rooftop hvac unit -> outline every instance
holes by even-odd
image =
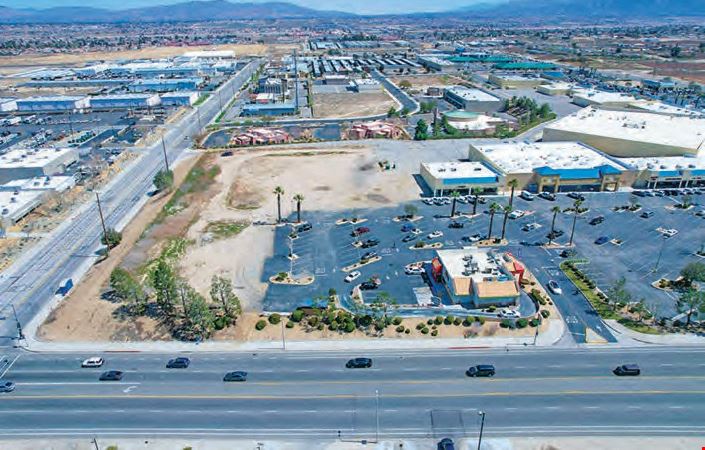
[[[2,214],[5,215],[9,214],[9,209],[7,208],[3,208],[2,210]]]

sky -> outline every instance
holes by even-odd
[[[335,10],[364,14],[381,14],[403,12],[429,12],[450,10],[479,3],[492,3],[500,0],[445,0],[441,2],[434,2],[425,0],[296,0],[281,0],[307,7],[318,9]],[[182,2],[187,0],[95,0],[88,2],[84,0],[0,0],[0,6],[7,6],[15,8],[45,8],[59,6],[84,6],[101,7],[111,9],[121,9],[144,6],[151,6]],[[268,0],[245,0],[249,2],[263,3]],[[236,4],[237,0],[229,0]]]

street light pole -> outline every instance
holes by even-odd
[[[380,426],[379,413],[379,391],[375,389],[376,409],[376,438],[376,442],[379,442],[379,430]]]
[[[169,164],[167,156],[167,153],[164,138],[162,135],[161,140],[162,145],[164,160],[167,173],[168,171],[169,173]]]
[[[281,327],[282,338],[282,342],[283,350],[286,351],[285,329],[284,323],[283,321],[280,321]]]
[[[656,272],[658,269],[662,255],[665,245],[666,240],[666,236],[662,234],[662,244],[658,254],[656,262],[652,272]]]
[[[481,445],[484,427],[485,415],[487,414],[483,411],[478,411],[478,415],[482,416],[481,417],[481,425],[479,437],[478,442],[477,450],[481,450]]]
[[[110,243],[108,239],[107,231],[105,223],[99,196],[98,192],[96,192],[96,197],[99,214],[103,231],[103,235],[106,242],[106,255],[109,255],[110,247]]]
[[[21,324],[18,318],[14,304],[11,304],[12,309],[14,318],[15,319],[18,332],[18,340],[23,340],[24,336]]]

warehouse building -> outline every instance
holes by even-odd
[[[66,111],[81,110],[89,108],[89,97],[67,96],[48,96],[46,97],[33,97],[16,100],[17,110],[21,112],[51,112]]]
[[[631,185],[632,177],[628,167],[592,148],[578,142],[546,142],[528,143],[517,142],[504,144],[470,144],[469,159],[473,161],[481,161],[499,173],[504,183],[500,189],[506,192],[511,188],[505,184],[512,180],[517,180],[519,189],[535,192],[598,191],[615,191],[622,187]]]
[[[91,97],[90,102],[91,109],[102,110],[116,109],[141,108],[150,108],[160,105],[161,101],[159,96],[155,94],[123,94],[119,95],[108,95]]]
[[[128,89],[133,92],[158,92],[181,91],[191,91],[198,90],[199,86],[203,83],[203,78],[187,78],[165,79],[158,78],[154,79],[150,79],[138,80],[132,83],[128,87]]]
[[[14,225],[40,205],[44,198],[44,193],[40,191],[0,191],[0,221],[5,228],[9,227]]]
[[[635,97],[630,95],[617,92],[608,92],[593,90],[575,90],[573,93],[572,102],[577,105],[583,107],[592,106],[615,107],[624,107],[638,101]]]
[[[296,105],[292,102],[288,102],[284,103],[258,104],[247,104],[243,106],[242,115],[245,116],[265,116],[288,115],[292,115],[296,113]]]
[[[200,93],[193,91],[188,91],[186,92],[172,92],[166,93],[161,95],[161,104],[165,106],[191,106],[197,102],[200,97]]]
[[[631,167],[634,172],[638,174],[633,187],[651,189],[668,188],[705,187],[705,152],[701,152],[698,156],[631,158],[625,158],[619,159],[622,163]]]
[[[536,88],[537,92],[542,94],[551,96],[564,95],[569,95],[573,89],[573,85],[568,83],[560,82],[553,82],[553,83],[541,85]]]
[[[457,191],[462,194],[469,194],[473,188],[479,188],[485,193],[496,193],[500,182],[500,175],[482,162],[441,162],[421,163],[420,170],[420,174],[433,196],[440,196],[447,195],[454,191]]]
[[[535,88],[547,82],[545,79],[520,75],[510,74],[493,74],[495,73],[489,75],[488,80],[491,83],[503,89]]]
[[[598,109],[589,107],[547,125],[543,131],[543,141],[575,141],[582,142],[611,156],[626,157],[651,157],[695,155],[705,147],[705,118],[699,117],[663,115],[645,112],[617,111]]]
[[[457,108],[473,112],[481,112],[498,111],[503,107],[504,101],[495,96],[478,89],[472,89],[461,86],[454,86],[445,89],[443,98]]]
[[[490,136],[494,134],[498,125],[503,124],[511,125],[504,119],[475,112],[465,111],[449,111],[441,114],[448,120],[449,125],[459,130],[469,132],[474,136]]]
[[[72,176],[45,176],[26,179],[18,179],[10,181],[4,184],[0,184],[0,192],[32,191],[45,192],[55,192],[60,193],[69,190],[75,186],[75,178]]]
[[[234,51],[228,50],[211,50],[207,51],[191,51],[183,53],[183,57],[193,60],[218,61],[223,60],[230,60],[235,59],[236,56]]]
[[[436,71],[442,71],[453,68],[454,64],[447,59],[450,58],[450,55],[442,55],[417,55],[417,62],[423,66]]]
[[[0,98],[0,112],[9,112],[17,110],[17,103],[15,99],[9,98]]]
[[[375,92],[381,90],[381,84],[376,80],[369,78],[355,78],[352,82],[354,89],[358,92]]]
[[[78,150],[73,148],[45,148],[41,149],[29,150],[23,149],[11,150],[4,154],[0,155],[0,183],[6,183],[12,180],[33,178],[61,174],[65,172],[67,167],[78,161]]]

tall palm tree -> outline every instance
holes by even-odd
[[[489,211],[490,219],[488,232],[487,239],[492,239],[492,233],[494,217],[497,211],[498,211],[502,208],[501,207],[498,203],[494,202],[489,206]]]
[[[477,207],[480,194],[482,191],[480,188],[474,187],[471,189],[471,193],[474,197],[473,210],[472,214],[476,216]]]
[[[277,198],[277,223],[281,222],[282,218],[281,213],[281,198],[284,193],[285,193],[282,187],[280,186],[276,186],[273,192],[274,196],[275,194]]]
[[[450,195],[452,202],[451,215],[450,213],[451,218],[455,217],[456,209],[456,204],[457,200],[460,196],[460,193],[457,191],[452,191]]]
[[[513,179],[508,182],[508,186],[512,187],[511,188],[510,198],[509,202],[509,206],[512,207],[513,205],[513,201],[516,187],[518,186],[518,181],[517,179]]]
[[[297,217],[297,223],[301,223],[301,204],[305,197],[301,194],[295,194],[293,198],[294,201],[296,201]]]
[[[554,213],[553,214],[551,225],[551,229],[549,233],[549,238],[548,245],[550,246],[554,237],[555,225],[556,218],[558,213],[561,212],[561,208],[559,206],[555,206],[550,210]]]
[[[501,236],[501,240],[505,239],[506,226],[509,214],[513,211],[512,205],[508,205],[503,208],[504,215],[503,220]]]
[[[570,238],[569,242],[569,246],[572,246],[577,219],[577,218],[581,204],[582,205],[583,201],[579,199],[576,199],[573,204],[574,211],[573,220]]]

